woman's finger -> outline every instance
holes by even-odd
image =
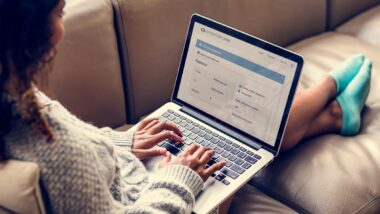
[[[153,117],[153,118],[144,119],[144,120],[140,122],[136,130],[139,131],[145,128],[150,122],[154,120],[158,120],[158,119],[157,117]]]
[[[164,140],[169,139],[174,141],[183,142],[184,140],[182,138],[171,131],[164,131],[154,135],[149,139],[146,140],[149,142],[149,145],[155,145],[160,142]]]
[[[160,132],[164,130],[174,131],[177,135],[181,135],[182,133],[175,124],[165,121],[160,121],[160,122],[156,124],[152,127],[149,130],[149,131],[151,134],[155,134]]]
[[[161,156],[166,154],[167,152],[168,151],[164,148],[155,148],[153,149],[132,149],[132,153],[141,160],[151,157],[157,156]]]
[[[200,159],[200,164],[203,166],[208,162],[210,161],[215,152],[211,150],[207,150],[209,151],[206,151]]]
[[[206,178],[207,178],[217,171],[221,169],[226,163],[226,161],[220,161],[222,162],[218,162],[209,167],[210,168],[205,169],[203,173]]]
[[[163,159],[163,160],[165,163],[169,163],[171,161],[171,157],[172,157],[170,152],[168,151],[167,151]]]
[[[160,122],[159,120],[154,120],[152,121],[142,129],[145,130],[147,131],[157,124],[161,123]]]
[[[184,150],[184,153],[187,154],[192,155],[197,149],[198,151],[199,146],[195,144],[192,144],[191,146]]]
[[[195,151],[193,155],[199,160],[200,160],[202,156],[203,156],[207,149],[205,147],[201,147]]]

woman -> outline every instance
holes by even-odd
[[[83,122],[74,116],[57,102],[49,99],[34,85],[39,77],[44,76],[42,70],[54,58],[55,48],[63,36],[64,29],[62,21],[64,0],[0,0],[0,93],[0,156],[2,160],[15,159],[36,162],[40,166],[42,185],[47,191],[52,211],[60,213],[147,213],[163,212],[174,213],[190,213],[194,204],[194,197],[198,194],[207,178],[226,163],[220,162],[206,169],[205,165],[212,157],[214,151],[196,146],[190,147],[175,159],[166,150],[152,148],[165,138],[182,142],[180,130],[173,124],[163,123],[154,118],[142,121],[134,133],[117,132],[107,128],[99,129]],[[361,55],[352,58],[313,87],[297,95],[294,102],[284,138],[283,149],[288,149],[294,146],[303,138],[324,133],[340,133],[348,135],[357,134],[360,126],[360,113],[368,94],[371,66],[370,61]],[[154,175],[148,177],[145,169],[140,160],[153,156],[163,156],[159,169]],[[228,202],[219,208],[222,213],[228,210]]]

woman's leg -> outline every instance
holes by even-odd
[[[311,136],[320,133],[332,131],[336,129],[335,123],[340,122],[339,117],[335,117],[336,120],[331,120],[332,113],[336,112],[338,116],[341,115],[339,105],[332,104],[335,102],[330,103],[336,96],[336,83],[331,77],[325,76],[322,80],[312,87],[304,91],[297,94],[295,98],[291,109],[287,126],[285,132],[281,150],[284,151],[296,145],[299,141],[305,137]]]

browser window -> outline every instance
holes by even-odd
[[[265,142],[272,146],[274,146],[289,93],[297,65],[292,61],[263,49],[195,22],[181,81],[178,93],[178,98],[240,130]]]

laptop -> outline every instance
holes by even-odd
[[[207,166],[226,159],[226,165],[206,181],[204,189],[197,197],[193,213],[208,213],[214,209],[246,183],[260,170],[269,164],[278,154],[281,143],[303,64],[302,57],[285,49],[222,24],[197,14],[193,14],[188,29],[187,35],[171,101],[152,113],[149,117],[156,117],[176,124],[183,133],[184,143],[165,140],[157,145],[165,148],[174,155],[178,155],[191,144],[206,146],[214,150],[215,154]],[[150,159],[145,164],[149,172],[155,172],[161,157]]]

